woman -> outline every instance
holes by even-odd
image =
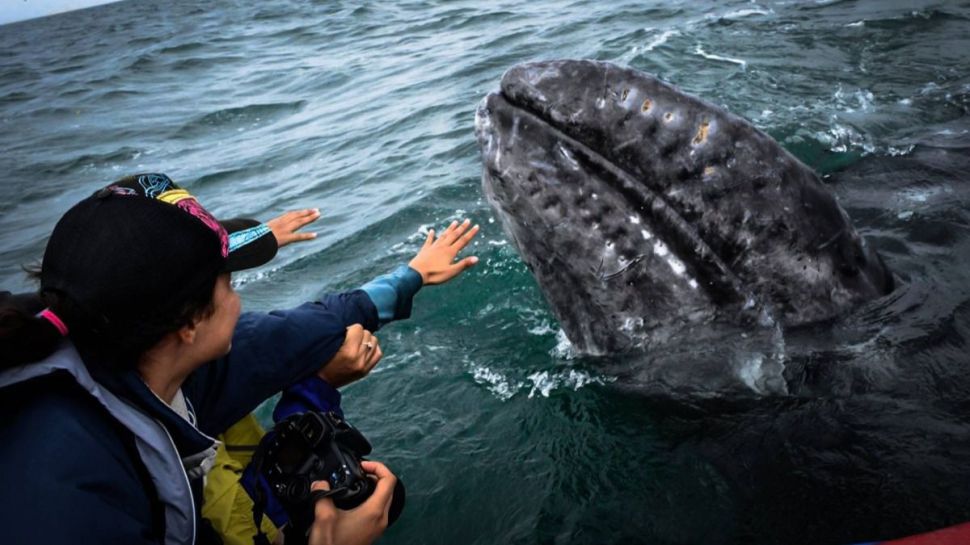
[[[8,543],[205,543],[215,537],[198,516],[203,477],[211,465],[217,443],[212,439],[272,394],[317,372],[321,362],[332,361],[344,343],[345,323],[358,323],[371,331],[380,324],[382,308],[409,311],[410,300],[421,284],[447,281],[475,262],[473,257],[454,263],[457,254],[475,232],[453,227],[436,241],[433,234],[413,261],[412,279],[383,286],[397,292],[381,305],[363,290],[340,295],[340,301],[309,303],[288,311],[240,315],[239,297],[231,288],[230,273],[264,264],[275,255],[277,243],[269,227],[250,220],[216,221],[194,198],[163,175],[147,174],[122,179],[72,207],[59,221],[50,238],[41,267],[39,296],[45,309],[30,308],[29,301],[8,298],[0,312],[0,409],[5,414],[0,427],[0,506]],[[364,466],[377,480],[377,491],[358,510],[337,512],[327,500],[319,501],[310,543],[370,543],[383,532],[395,476],[377,462]],[[376,339],[362,346],[363,353],[345,367],[374,366]]]

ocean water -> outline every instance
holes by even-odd
[[[840,543],[898,536],[970,520],[970,184],[970,3],[915,1],[479,2],[432,0],[373,3],[330,1],[130,1],[0,27],[0,279],[5,290],[31,289],[20,267],[40,259],[48,232],[65,209],[101,185],[130,172],[165,171],[219,215],[270,218],[290,208],[320,207],[317,240],[285,249],[271,265],[234,277],[247,310],[290,307],[327,291],[354,288],[414,255],[426,230],[468,216],[484,228],[471,250],[482,261],[454,283],[421,291],[412,318],[378,333],[387,356],[369,378],[345,389],[345,411],[409,488],[407,510],[382,543],[448,544],[537,543],[761,544]],[[534,281],[504,236],[482,196],[473,121],[475,107],[508,67],[522,61],[567,57],[608,60],[648,71],[751,120],[824,176],[860,229],[902,280],[899,290],[830,324],[753,338],[743,332],[706,342],[678,342],[635,357],[591,358],[577,353],[565,339]],[[746,386],[726,388],[728,374]]]

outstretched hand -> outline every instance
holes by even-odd
[[[445,283],[458,275],[478,262],[478,258],[473,256],[464,258],[455,262],[459,252],[467,246],[479,231],[479,225],[471,226],[470,220],[466,219],[461,223],[454,221],[436,240],[434,230],[429,230],[428,236],[418,254],[409,262],[409,266],[415,270],[421,275],[424,285],[429,285]]]
[[[272,231],[278,243],[278,247],[282,248],[290,243],[311,240],[316,237],[316,233],[308,233],[296,232],[301,228],[319,219],[321,215],[318,209],[307,209],[303,210],[290,211],[266,222],[266,224]]]

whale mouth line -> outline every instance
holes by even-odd
[[[609,160],[589,145],[562,131],[554,121],[531,109],[515,102],[503,92],[488,95],[500,99],[505,107],[513,109],[519,117],[542,125],[544,130],[550,132],[576,163],[616,191],[652,224],[657,237],[669,245],[672,253],[682,261],[690,264],[694,274],[699,280],[698,285],[718,304],[744,303],[747,311],[753,307],[754,296],[690,223],[661,195],[623,168]],[[600,270],[595,271],[602,280],[608,280],[619,276],[644,260],[642,254],[617,271],[603,275]],[[476,112],[476,126],[482,125],[479,116],[489,117],[492,113],[486,105],[490,97],[486,97]],[[492,169],[491,175],[506,181],[503,172]],[[492,125],[490,119],[483,124]]]

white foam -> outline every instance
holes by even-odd
[[[740,59],[722,56],[708,53],[703,50],[700,44],[698,44],[695,49],[694,53],[707,59],[731,63],[739,65],[742,69],[746,69],[747,61]]]
[[[889,146],[887,149],[888,154],[891,156],[900,156],[907,155],[915,149],[915,145],[912,144],[900,147]]]
[[[531,374],[527,377],[532,383],[532,387],[528,395],[529,399],[534,397],[538,394],[547,399],[552,391],[561,388],[567,388],[575,391],[590,384],[604,384],[610,380],[600,377],[595,377],[585,372],[573,369],[560,373],[551,373],[548,371],[543,371]]]
[[[907,201],[921,204],[929,202],[931,199],[944,198],[949,198],[946,196],[953,192],[951,187],[945,185],[936,187],[907,189],[900,192],[900,197]]]
[[[839,153],[845,153],[851,148],[857,148],[862,150],[867,153],[873,153],[876,149],[870,138],[861,133],[853,127],[840,124],[836,122],[829,128],[828,132],[820,132],[816,133],[816,137],[819,141],[829,145],[831,151]]]
[[[543,322],[538,325],[530,328],[527,331],[529,334],[539,336],[544,336],[552,334],[557,332],[557,330],[552,328],[552,326],[547,322]]]
[[[932,94],[940,90],[941,86],[934,82],[929,82],[920,90],[920,94],[924,96]]]
[[[746,9],[741,9],[718,16],[711,16],[711,18],[722,19],[736,19],[756,15],[768,15],[774,12],[768,11],[761,8],[744,8]]]
[[[578,353],[576,349],[569,340],[564,331],[561,328],[556,334],[557,344],[550,350],[549,354],[557,359],[568,360],[574,359]]]
[[[498,397],[500,400],[505,401],[512,398],[522,385],[511,381],[502,374],[483,366],[479,366],[472,369],[472,377],[476,383],[486,386],[486,389]]]
[[[666,43],[671,37],[676,36],[680,34],[680,32],[676,30],[668,30],[663,32],[648,43],[643,49],[644,52],[652,51],[656,48]]]
[[[760,382],[763,380],[763,368],[764,354],[753,354],[743,362],[738,370],[738,376],[750,389],[756,392],[761,392]]]

